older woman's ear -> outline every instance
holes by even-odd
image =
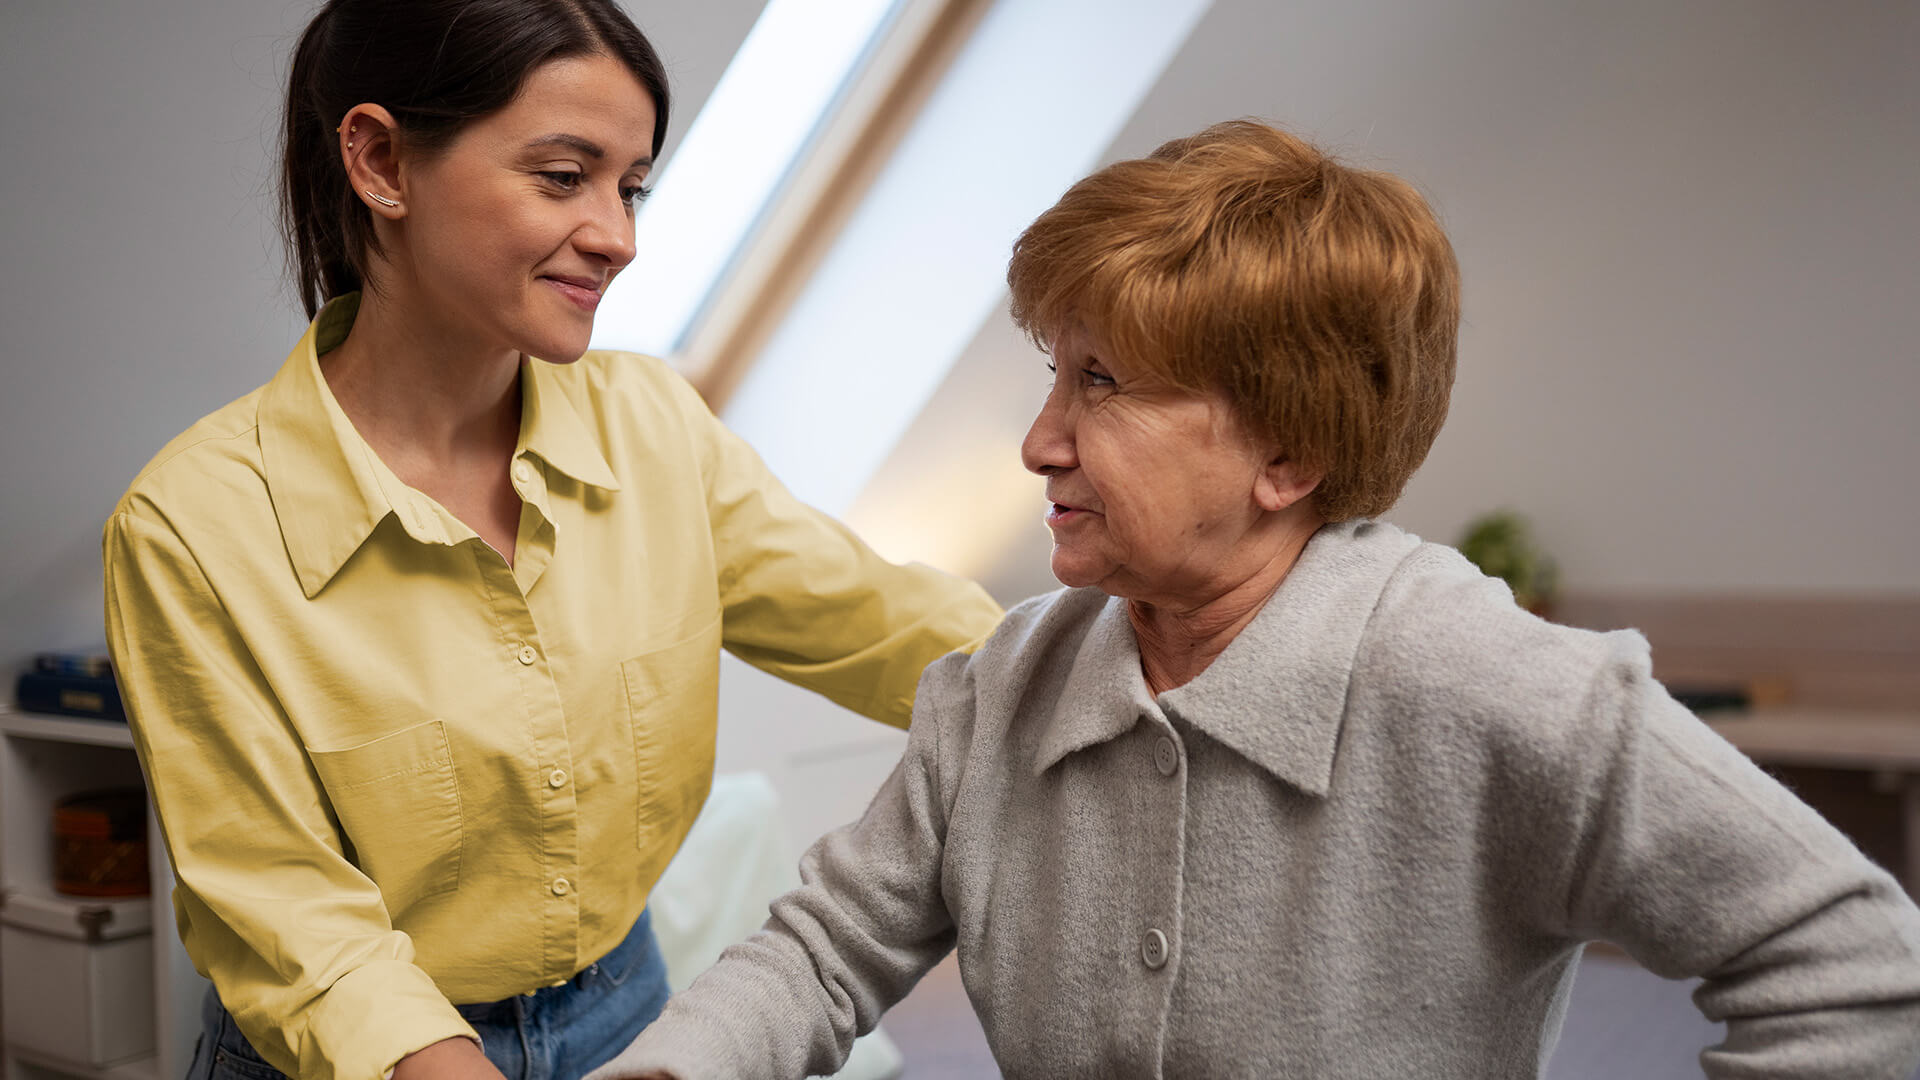
[[[1267,462],[1255,479],[1254,496],[1256,503],[1264,510],[1271,512],[1283,511],[1302,503],[1318,486],[1324,477],[1325,469],[1309,467],[1298,460],[1282,456],[1276,456]]]

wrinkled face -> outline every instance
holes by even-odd
[[[534,70],[510,105],[464,128],[443,153],[408,164],[405,233],[407,285],[438,323],[484,349],[509,349],[554,362],[573,362],[587,349],[596,306],[609,283],[634,257],[634,212],[649,170],[656,110],[647,91],[625,66],[608,56],[554,60]]]
[[[1047,479],[1047,522],[1053,534],[1052,571],[1064,585],[1098,587],[1112,595],[1159,604],[1206,600],[1246,557],[1243,545],[1261,514],[1254,488],[1271,454],[1246,433],[1220,394],[1194,394],[1115,360],[1085,328],[1074,328],[1052,341],[1053,385],[1021,448],[1024,466]]]

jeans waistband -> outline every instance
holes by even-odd
[[[643,910],[628,934],[609,951],[563,982],[494,1001],[454,1005],[461,1016],[470,1022],[510,1022],[517,1009],[523,1009],[545,996],[556,995],[570,988],[585,989],[616,987],[623,983],[646,953],[651,940],[650,913]]]

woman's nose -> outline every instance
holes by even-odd
[[[1037,474],[1047,476],[1077,466],[1071,424],[1064,407],[1058,403],[1058,393],[1050,393],[1021,443],[1021,456],[1024,467]]]
[[[627,202],[617,197],[610,199],[596,199],[589,219],[582,224],[576,235],[576,244],[584,251],[607,260],[616,271],[632,261],[636,254],[634,222],[627,209]]]

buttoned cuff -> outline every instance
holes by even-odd
[[[378,960],[361,966],[336,981],[312,1008],[300,1053],[300,1075],[331,1080],[390,1080],[394,1066],[409,1054],[449,1038],[464,1037],[479,1043],[478,1035],[447,1000],[424,971],[411,963],[395,960]]]

